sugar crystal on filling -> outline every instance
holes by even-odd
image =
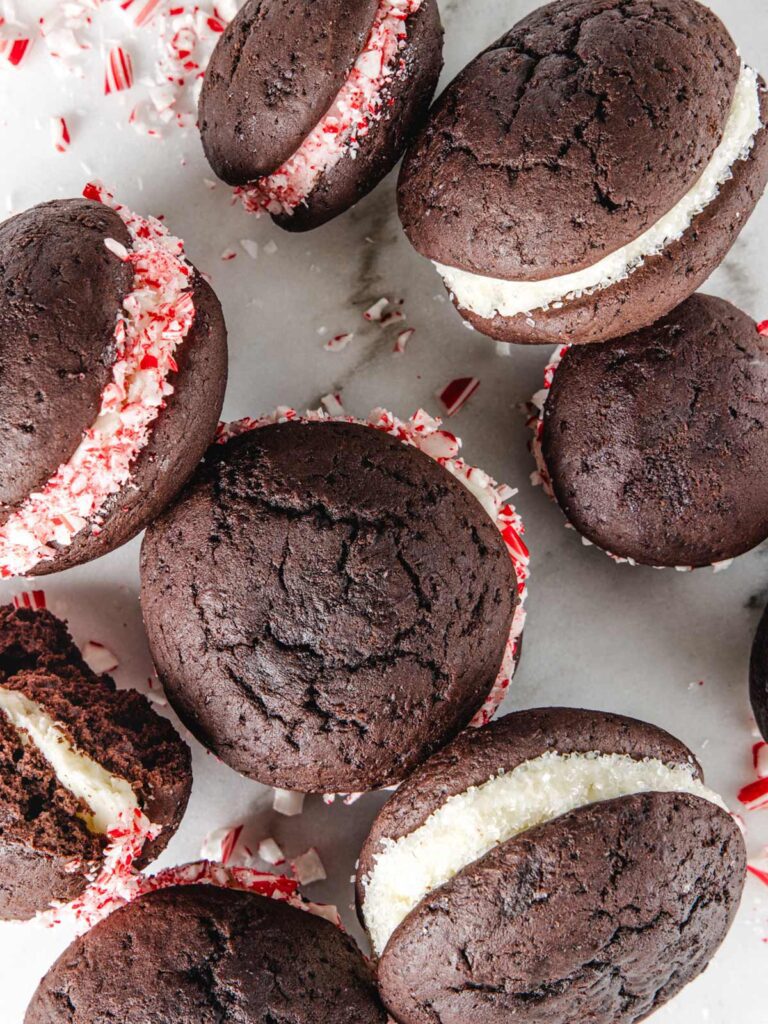
[[[662,252],[668,245],[682,237],[695,218],[716,199],[722,186],[733,177],[732,165],[749,157],[757,134],[762,128],[760,105],[760,88],[756,72],[743,64],[736,87],[731,110],[720,142],[703,173],[686,195],[666,214],[635,240],[605,257],[597,263],[578,272],[538,281],[514,281],[493,278],[436,263],[437,269],[460,306],[488,320],[497,315],[508,318],[551,307],[609,287],[628,277],[649,258]]]
[[[236,190],[248,212],[266,211],[272,214],[289,214],[307,199],[322,175],[331,169],[346,155],[355,157],[361,140],[370,132],[372,124],[381,117],[386,108],[385,88],[394,77],[405,69],[399,55],[407,40],[406,22],[420,7],[424,0],[380,0],[372,28],[362,51],[328,111],[291,157],[272,174]]]
[[[656,759],[635,760],[624,754],[592,753],[580,754],[545,753],[460,794],[448,798],[420,827],[399,839],[384,838],[381,851],[375,855],[371,872],[363,879],[363,914],[375,955],[381,955],[395,929],[424,897],[501,843],[579,807],[632,794],[651,792],[675,792],[692,794],[727,810],[723,801],[697,778],[693,764],[667,765]]]

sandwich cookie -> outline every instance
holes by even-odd
[[[317,227],[348,209],[374,188],[399,160],[409,139],[425,120],[442,65],[442,29],[436,0],[287,0],[249,0],[223,34],[210,61],[200,98],[199,121],[204,151],[216,175],[236,187],[246,211],[270,213],[280,226],[294,232]]]
[[[247,893],[196,886],[168,889],[143,898],[112,914],[69,947],[44,977],[27,1010],[24,1024],[99,1024],[108,1019],[129,1020],[138,1024],[200,1024],[218,1021],[313,1023],[332,1020],[338,1024],[386,1024],[387,1014],[380,1004],[368,966],[351,940],[333,924],[280,902]]]
[[[745,878],[746,854],[740,830],[718,796],[705,787],[698,764],[684,745],[654,726],[606,713],[556,708],[518,712],[461,736],[417,770],[380,811],[361,853],[357,882],[358,907],[378,959],[378,984],[384,1003],[399,1024],[458,1024],[470,1019],[481,1024],[519,1018],[557,1024],[585,1020],[599,1024],[631,1024],[659,1007],[704,969],[725,936],[735,914]]]
[[[601,345],[559,348],[545,375],[545,388],[533,400],[540,413],[532,422],[539,479],[581,536],[612,554],[617,560],[662,567],[692,568],[725,563],[768,538],[768,340],[758,333],[755,322],[723,299],[697,293],[653,326]]]
[[[215,432],[226,380],[226,334],[218,299],[185,258],[182,244],[157,221],[131,213],[100,186],[88,185],[82,198],[41,204],[0,224],[0,356],[3,368],[0,399],[0,576],[24,576],[55,572],[92,559],[126,542],[142,529],[175,494],[198,463]]]
[[[141,603],[152,654],[170,702],[195,736],[235,770],[265,784],[301,792],[353,793],[394,784],[467,725],[487,722],[505,693],[519,657],[528,566],[520,519],[509,501],[514,492],[458,457],[460,442],[422,411],[405,424],[379,409],[365,423],[284,409],[262,420],[245,420],[226,429],[179,500],[146,534],[141,555]]]
[[[160,854],[178,827],[187,804],[192,784],[190,751],[167,721],[156,714],[145,697],[134,691],[117,691],[111,678],[91,672],[63,624],[46,610],[0,608],[0,873],[0,919],[26,919],[41,913],[49,925],[65,917],[87,925],[92,913],[119,898],[135,869],[149,863]]]
[[[603,341],[649,325],[686,299],[722,261],[756,204],[768,178],[768,92],[756,72],[743,63],[725,27],[711,11],[694,0],[661,0],[628,4],[621,0],[558,0],[532,13],[465,68],[444,93],[404,161],[398,191],[401,220],[414,247],[435,263],[466,322],[494,339],[523,343]]]

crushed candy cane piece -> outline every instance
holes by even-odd
[[[214,830],[206,835],[201,846],[201,857],[206,860],[219,863],[226,866],[231,862],[241,837],[244,825],[240,824],[236,826],[220,828]]]
[[[304,853],[295,858],[291,863],[291,872],[301,885],[307,885],[319,881],[325,880],[327,876],[324,866],[316,848],[311,847]]]
[[[70,132],[66,118],[62,116],[55,116],[50,119],[51,135],[55,151],[59,153],[64,153],[69,149],[71,142],[71,137]]]
[[[760,322],[757,326],[757,330],[760,335],[768,337],[768,320]]]
[[[768,743],[764,741],[759,741],[753,747],[753,764],[757,775],[759,779],[763,779],[768,778]]]
[[[106,95],[130,89],[133,85],[134,78],[132,58],[130,52],[120,45],[115,45],[108,53],[106,63],[104,91]]]
[[[480,384],[480,379],[472,377],[455,378],[436,394],[448,417],[457,413],[477,390]]]
[[[334,416],[344,416],[344,408],[342,402],[340,393],[331,393],[321,397],[321,403],[329,415]]]
[[[383,297],[378,300],[363,313],[364,319],[370,322],[380,322],[382,318],[384,311],[389,304],[389,300],[385,297]]]
[[[273,798],[273,808],[276,812],[285,816],[295,816],[302,813],[305,796],[306,794],[275,788]]]
[[[237,252],[230,248],[226,248],[228,249],[223,250],[220,257],[221,261],[231,261],[237,258]]]
[[[36,610],[46,609],[47,605],[45,591],[38,589],[30,592],[23,592],[14,596],[12,600],[14,608],[19,609],[24,608]]]
[[[768,777],[763,777],[745,786],[739,791],[738,796],[739,801],[749,810],[753,810],[762,809],[768,807]]]
[[[101,674],[114,670],[119,666],[119,661],[115,654],[105,645],[96,641],[89,641],[83,646],[82,653],[83,658],[94,673]]]
[[[336,352],[344,350],[348,345],[350,341],[354,339],[354,334],[349,332],[338,334],[328,340],[324,345],[324,349],[328,351]]]
[[[84,190],[85,197],[112,208],[124,222],[131,237],[131,252],[127,255],[133,269],[133,288],[123,301],[123,311],[116,310],[115,344],[116,354],[109,381],[102,393],[99,414],[68,462],[61,465],[48,483],[17,506],[0,528],[0,577],[26,575],[34,566],[55,556],[58,547],[66,547],[84,528],[99,529],[98,517],[110,496],[119,493],[131,479],[134,462],[148,442],[156,420],[173,388],[167,377],[177,369],[174,353],[190,333],[195,317],[191,267],[184,257],[182,241],[170,235],[157,218],[142,218],[121,205],[100,185],[90,184]]]
[[[285,863],[285,856],[281,848],[273,838],[269,837],[260,842],[257,851],[257,856],[265,862],[271,865],[279,865]]]
[[[382,408],[373,410],[365,420],[331,412],[326,408],[307,412],[303,415],[288,406],[280,406],[270,415],[256,419],[246,418],[227,424],[219,424],[216,435],[216,443],[222,444],[235,437],[271,424],[294,421],[318,422],[333,419],[367,426],[380,430],[428,454],[467,487],[494,522],[501,535],[515,570],[519,598],[499,671],[492,688],[482,706],[470,722],[471,727],[479,727],[488,723],[497,711],[506,694],[517,666],[526,616],[525,606],[530,569],[530,554],[523,540],[525,529],[521,518],[510,501],[517,492],[507,485],[497,483],[489,474],[466,463],[459,455],[461,443],[453,434],[442,429],[442,422],[420,409],[407,421],[401,421]],[[349,794],[344,803],[353,802],[359,794]],[[326,802],[332,802],[333,795],[325,795]]]
[[[408,343],[415,332],[415,328],[408,328],[398,333],[393,348],[393,352],[396,354],[403,354],[405,351]]]
[[[255,240],[249,239],[240,239],[240,245],[249,257],[253,260],[257,259],[259,251],[259,244]]]
[[[385,328],[395,323],[403,322],[406,318],[404,313],[398,309],[385,314],[380,318],[379,323],[382,328]]]
[[[768,886],[768,855],[758,860],[750,861],[747,866],[747,871],[764,884]]]

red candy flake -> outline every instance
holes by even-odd
[[[757,330],[760,335],[764,336],[768,336],[768,320],[765,320],[757,325]]]
[[[11,24],[0,15],[0,56],[15,67],[19,66],[27,54],[32,43],[32,38],[28,35],[25,27],[15,23]]]
[[[134,80],[132,59],[130,53],[118,44],[112,48],[107,57],[104,91],[105,95],[130,89]]]
[[[498,483],[481,469],[468,464],[458,455],[462,444],[452,433],[441,429],[441,420],[430,417],[424,410],[419,410],[407,421],[401,421],[384,409],[374,409],[365,421],[328,410],[328,395],[322,409],[308,412],[302,416],[293,408],[282,406],[270,415],[259,419],[247,418],[228,424],[219,424],[215,443],[222,444],[235,437],[270,424],[295,421],[325,421],[330,419],[372,427],[397,438],[403,443],[417,448],[435,460],[469,489],[496,525],[504,541],[515,570],[519,597],[499,672],[490,693],[470,723],[474,727],[482,726],[491,720],[503,700],[516,669],[526,615],[525,606],[530,558],[528,550],[522,539],[525,531],[522,521],[510,500],[516,493],[511,487]],[[275,810],[278,798],[295,796],[277,789],[275,799]],[[352,803],[360,794],[349,794],[344,803]],[[333,802],[335,794],[326,794],[323,798],[329,803]]]
[[[447,416],[452,416],[460,410],[477,390],[480,384],[480,380],[472,377],[455,378],[440,391],[436,396],[444,408]]]
[[[14,608],[19,609],[24,608],[36,610],[41,610],[47,607],[45,591],[41,590],[34,590],[30,592],[25,592],[15,595],[12,600]]]
[[[55,150],[59,153],[64,153],[68,150],[71,143],[71,138],[67,120],[63,117],[54,117],[50,118],[51,136]]]
[[[407,41],[406,21],[420,9],[422,0],[380,0],[371,31],[360,54],[328,111],[289,159],[274,173],[234,192],[241,198],[246,210],[256,213],[291,214],[311,193],[319,178],[348,154],[355,156],[360,147],[360,142],[388,109],[388,91],[393,79],[407,73],[399,54]]]
[[[86,197],[111,207],[124,221],[133,242],[126,257],[133,267],[133,290],[125,297],[115,330],[116,355],[111,377],[102,393],[99,414],[68,462],[61,465],[49,481],[17,507],[0,528],[0,576],[26,575],[39,562],[50,559],[84,529],[99,530],[99,515],[110,496],[117,493],[131,480],[134,462],[148,442],[156,419],[173,389],[167,378],[177,367],[172,353],[184,342],[194,322],[195,310],[190,286],[192,271],[184,256],[182,242],[170,235],[158,220],[141,218],[117,202],[102,186],[91,184],[83,190]],[[154,357],[158,365],[145,362],[147,356]]]
[[[762,809],[768,807],[768,776],[757,780],[745,786],[738,792],[738,800],[750,810]]]

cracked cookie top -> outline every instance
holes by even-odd
[[[546,475],[557,500],[574,527],[589,540],[618,557],[658,566],[705,566],[737,556],[762,541],[768,534],[768,344],[757,332],[754,321],[725,300],[697,293],[650,328],[599,346],[577,346],[567,350],[555,372],[544,407],[541,449]]]
[[[437,262],[487,276],[533,282],[582,270],[633,240],[668,212],[697,181],[716,149],[729,114],[740,69],[738,52],[720,19],[695,0],[559,0],[532,13],[465,68],[438,100],[427,126],[408,153],[399,182],[399,208],[405,231],[418,251]]]
[[[164,890],[142,898],[117,911],[77,941],[57,961],[40,984],[25,1017],[26,1024],[91,1024],[108,1019],[129,1020],[136,1024],[172,1021],[176,1024],[211,1024],[215,1021],[316,1023],[333,1020],[339,1024],[385,1024],[387,1016],[379,1001],[370,971],[351,939],[331,923],[280,902],[247,893],[200,885]]]
[[[393,783],[464,727],[486,698],[501,664],[516,603],[516,574],[495,524],[465,486],[423,453],[369,427],[337,422],[289,422],[261,428],[215,448],[179,502],[148,531],[142,552],[142,605],[154,658],[171,701],[194,733],[232,767],[265,783],[301,791],[359,791]]]

